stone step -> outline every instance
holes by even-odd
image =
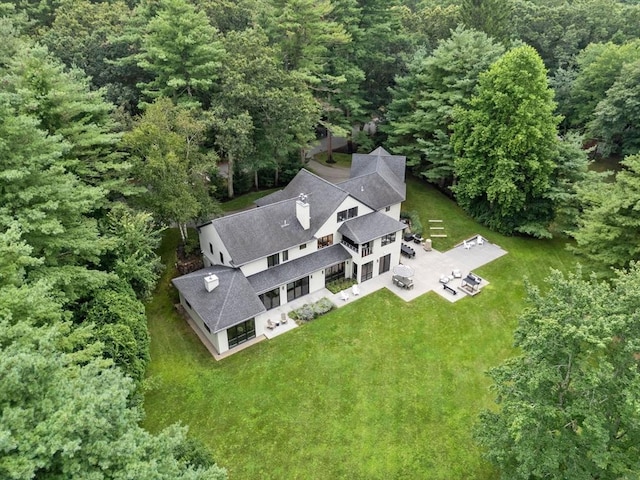
[[[430,230],[444,230],[444,227],[430,227]]]
[[[435,238],[445,238],[448,236],[445,234],[431,234],[430,237]]]
[[[444,220],[431,219],[429,220],[428,221],[428,222],[435,223],[442,223],[443,221]]]

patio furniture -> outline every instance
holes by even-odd
[[[463,244],[465,249],[469,250],[471,248],[471,244],[469,243],[465,240],[464,239]]]
[[[439,282],[443,284],[446,284],[453,279],[453,276],[450,276],[445,274],[441,274],[440,277]]]
[[[453,288],[446,284],[443,284],[443,289],[447,291],[454,295],[457,295],[457,291]]]
[[[286,324],[288,320],[287,315],[288,314],[284,313],[285,312],[281,313],[281,322],[282,324]]]
[[[349,298],[348,292],[347,294],[345,290],[343,290],[340,292],[340,296],[343,301],[347,301]]]
[[[415,250],[409,246],[403,243],[402,245],[401,243],[401,254],[406,257],[410,258],[414,258],[415,256]]]
[[[462,277],[460,269],[454,269],[452,272],[452,276],[455,278],[460,278]]]
[[[401,288],[412,289],[414,285],[413,280],[414,271],[410,266],[400,264],[395,266],[393,270],[394,274],[392,278],[393,284]]]
[[[479,235],[477,238],[477,243],[478,245],[482,245],[484,244],[484,240],[482,236]]]
[[[266,325],[268,329],[273,330],[276,326],[276,324],[270,319],[267,320],[267,325]]]
[[[413,242],[416,244],[421,244],[424,240],[424,238],[416,234],[414,234],[413,237]]]
[[[414,236],[414,234],[409,232],[405,232],[403,236],[403,240],[407,242],[412,240]]]
[[[352,287],[352,292],[354,296],[358,296],[360,293],[359,288],[357,284],[354,284]]]

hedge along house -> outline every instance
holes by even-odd
[[[381,147],[368,154],[353,154],[350,179],[339,184],[333,184],[304,169],[283,189],[257,200],[257,208],[215,219],[198,227],[201,248],[204,258],[204,269],[173,279],[173,283],[179,292],[181,303],[199,330],[221,355],[251,339],[265,334],[271,310],[322,289],[334,279],[350,277],[361,283],[388,271],[400,262],[401,231],[406,226],[399,221],[401,202],[405,200],[405,157],[391,155]]]

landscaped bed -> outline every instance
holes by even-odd
[[[326,479],[428,478],[433,479],[469,478],[492,479],[496,474],[482,461],[470,433],[478,411],[493,404],[485,371],[513,354],[511,336],[524,297],[523,274],[538,284],[551,267],[567,269],[576,261],[564,248],[564,242],[499,237],[474,223],[443,195],[410,180],[406,210],[417,210],[422,218],[443,218],[449,236],[433,245],[443,250],[478,232],[499,244],[510,253],[475,272],[492,280],[481,296],[451,304],[431,292],[407,304],[387,290],[379,291],[268,342],[261,343],[219,362],[213,360],[184,321],[173,312],[167,273],[154,300],[148,305],[152,360],[149,371],[154,387],[145,397],[146,426],[154,431],[181,420],[211,448],[218,463],[229,469],[231,479],[307,478]],[[167,265],[173,265],[171,257],[165,257]]]

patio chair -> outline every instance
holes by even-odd
[[[273,323],[271,319],[268,319],[267,322],[267,328],[271,330],[273,330],[274,329],[276,325]]]
[[[354,296],[358,296],[360,293],[359,288],[357,284],[354,284],[352,287],[352,292]]]
[[[347,301],[349,298],[348,292],[347,294],[346,291],[342,290],[340,293],[340,296],[343,301]]]
[[[469,243],[465,240],[464,239],[463,244],[465,249],[469,250],[471,248],[471,244]]]
[[[460,269],[454,269],[452,272],[452,276],[455,278],[460,278],[462,277]]]
[[[281,324],[286,324],[288,320],[287,315],[288,314],[284,313],[285,312],[281,313]]]
[[[484,240],[482,236],[478,236],[477,239],[477,243],[478,245],[482,245],[484,244]]]

